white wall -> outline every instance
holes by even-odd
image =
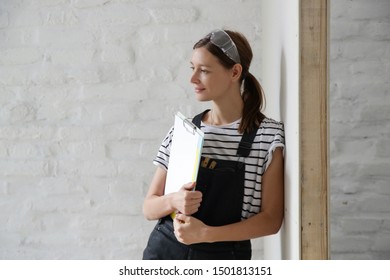
[[[162,140],[173,121],[173,114],[178,110],[189,116],[198,112],[205,106],[196,103],[189,83],[190,69],[189,59],[193,44],[213,28],[226,27],[244,32],[252,44],[255,55],[251,71],[261,79],[261,47],[260,2],[256,0],[143,1],[131,0],[1,0],[0,13],[0,259],[139,259],[154,223],[145,221],[141,213],[141,204],[154,170],[152,161]],[[254,248],[254,258],[262,258],[262,241],[256,240]]]
[[[331,0],[330,37],[330,170],[331,206],[330,210],[331,232],[331,258],[336,259],[390,259],[390,109],[390,4],[389,0],[366,1],[362,0]]]
[[[194,102],[188,80],[188,60],[194,41],[215,27],[225,26],[244,32],[252,43],[255,54],[252,71],[261,81],[267,96],[267,115],[285,121],[287,138],[286,161],[287,192],[293,192],[299,172],[294,162],[297,158],[298,122],[294,120],[296,106],[294,60],[295,31],[289,32],[286,26],[295,21],[295,1],[217,0],[180,1],[104,0],[1,0],[0,11],[0,224],[0,258],[25,259],[36,258],[138,259],[153,223],[146,222],[141,214],[141,201],[154,168],[151,162],[176,110],[191,116],[203,108]],[[389,107],[390,11],[388,0],[331,0],[330,82],[331,212],[331,256],[336,259],[389,259],[390,213],[389,143],[390,135]],[[290,237],[299,222],[290,207],[299,201],[287,194],[286,223],[282,233]],[[293,257],[300,244],[284,238],[282,258]],[[263,246],[260,238],[255,243],[254,258],[263,258]],[[263,12],[264,5],[270,6],[272,12]]]
[[[386,0],[331,0],[330,5],[330,63],[329,96],[330,128],[330,252],[332,259],[390,259],[390,254],[390,164],[390,96],[389,92],[390,62],[390,1]],[[293,195],[298,189],[299,171],[297,163],[299,147],[297,142],[298,138],[297,101],[297,74],[296,37],[296,1],[286,1],[280,0],[268,1],[264,0],[262,4],[263,48],[263,86],[267,92],[280,93],[280,107],[272,101],[268,103],[271,114],[278,118],[278,108],[280,108],[280,118],[285,122],[287,147],[286,152],[286,206],[287,210],[281,245],[278,238],[271,238],[264,243],[265,258],[297,258],[299,250],[299,236],[299,224],[296,205],[299,201],[299,196]]]
[[[263,67],[263,80],[262,84],[267,96],[267,108],[266,113],[276,119],[284,121],[285,127],[286,141],[285,162],[285,218],[283,227],[278,235],[265,238],[264,247],[266,259],[300,259],[300,219],[299,158],[299,0],[279,0],[269,1],[263,0],[262,5],[262,25],[264,32],[262,47]]]

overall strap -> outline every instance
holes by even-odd
[[[245,157],[249,156],[252,144],[257,133],[257,128],[250,133],[244,132],[244,133],[238,147],[237,154],[238,156]],[[210,109],[208,109],[203,112],[195,116],[192,121],[199,129],[201,126],[201,121],[203,117]]]
[[[192,120],[192,121],[200,130],[201,125],[201,121],[204,115],[209,111],[211,110],[209,109],[208,109],[203,112],[195,116]]]
[[[237,155],[243,157],[247,157],[249,156],[253,141],[256,136],[257,132],[257,128],[250,133],[244,132],[237,151]]]

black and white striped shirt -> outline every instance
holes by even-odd
[[[223,160],[240,161],[244,161],[246,166],[245,171],[244,194],[242,212],[242,219],[248,218],[260,212],[261,202],[261,194],[262,176],[272,160],[273,151],[280,146],[284,151],[284,128],[282,123],[266,117],[262,122],[258,130],[252,146],[249,156],[245,158],[239,158],[236,153],[242,136],[238,131],[240,120],[227,125],[219,126],[212,126],[201,122],[201,129],[205,135],[202,156]],[[156,157],[154,160],[154,164],[167,170],[169,161],[170,147],[173,134],[173,126],[163,141]]]

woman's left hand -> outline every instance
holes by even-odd
[[[207,227],[203,222],[196,218],[182,214],[177,213],[174,222],[174,232],[176,237],[178,241],[184,244],[188,245],[196,243],[208,242],[204,240],[205,235],[204,233]]]

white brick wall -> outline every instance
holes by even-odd
[[[152,162],[163,137],[172,123],[174,114],[178,109],[190,117],[205,107],[193,100],[189,77],[189,61],[193,43],[213,28],[226,27],[243,31],[252,43],[255,54],[252,72],[260,78],[260,2],[255,0],[192,1],[82,0],[1,0],[0,11],[0,225],[0,259],[139,259],[153,224],[145,220],[141,213],[142,201],[154,170]],[[262,243],[256,240],[254,257],[261,257]]]
[[[141,214],[141,204],[154,168],[151,163],[162,138],[171,124],[173,112],[179,110],[190,116],[204,108],[193,100],[189,79],[188,61],[194,41],[215,27],[228,27],[245,32],[256,52],[252,71],[261,79],[259,54],[261,45],[260,4],[257,0],[191,1],[55,0],[2,0],[0,7],[0,225],[0,259],[139,259],[153,224],[144,220]],[[331,155],[331,258],[374,259],[390,259],[390,163],[389,67],[390,49],[390,0],[332,0],[331,4],[330,85]],[[255,258],[262,257],[262,244],[259,239],[255,243]]]
[[[390,259],[390,148],[390,94],[389,90],[390,64],[390,1],[386,0],[367,1],[363,0],[332,0],[331,4],[330,85],[330,116],[331,176],[330,180],[331,194],[330,216],[331,224],[331,256],[335,259]]]

